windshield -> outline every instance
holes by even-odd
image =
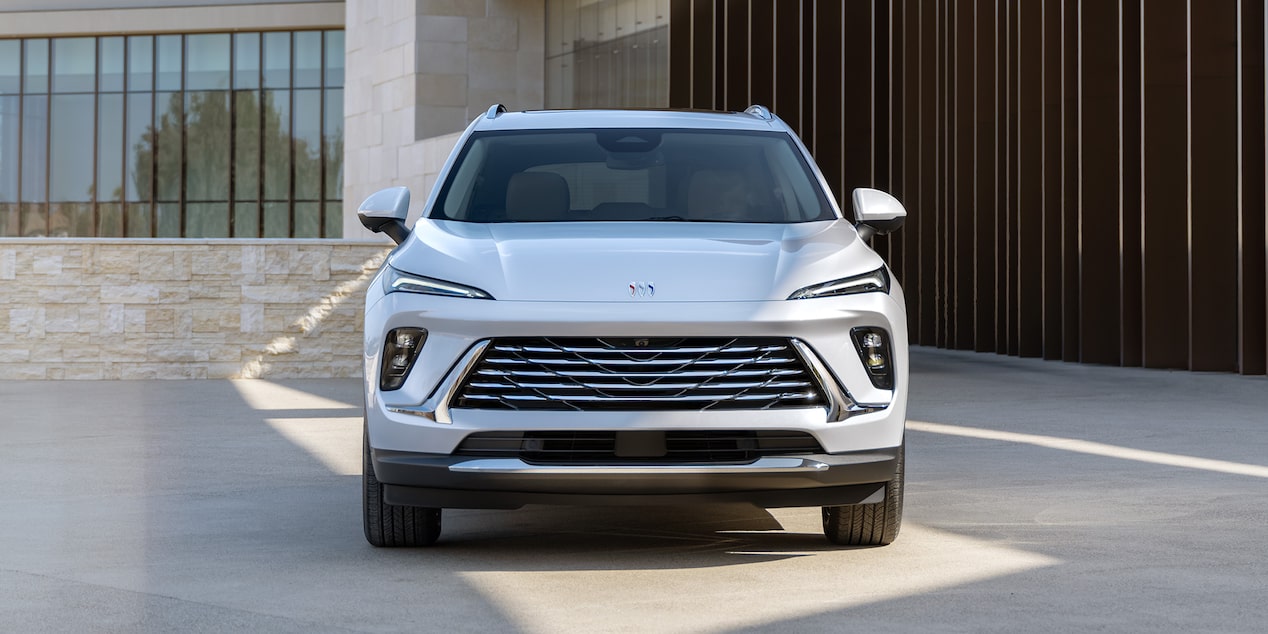
[[[547,130],[473,133],[442,189],[430,218],[483,223],[514,222],[638,221],[677,221],[785,223],[835,219],[835,214],[790,136],[784,133],[723,130],[639,129]]]

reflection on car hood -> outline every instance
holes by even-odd
[[[514,223],[482,224],[420,219],[410,239],[389,258],[390,265],[403,271],[477,287],[504,301],[636,301],[649,302],[782,300],[801,287],[873,270],[883,263],[859,238],[852,225],[842,220],[793,224],[748,224],[665,222]]]

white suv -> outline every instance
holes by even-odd
[[[364,528],[368,541],[377,546],[431,545],[441,532],[441,508],[517,508],[527,504],[633,504],[747,502],[763,507],[821,506],[827,539],[840,544],[889,544],[899,532],[902,507],[908,340],[903,293],[867,238],[899,228],[906,214],[897,200],[877,190],[853,191],[855,224],[846,220],[808,151],[786,124],[759,105],[740,113],[649,111],[547,111],[510,113],[495,105],[462,134],[412,230],[406,228],[409,190],[396,187],[373,194],[358,210],[362,223],[399,243],[368,289],[365,312]]]

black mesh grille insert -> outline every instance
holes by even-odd
[[[650,338],[502,338],[493,340],[458,388],[451,406],[461,408],[527,410],[667,410],[756,409],[818,406],[827,402],[819,386],[790,342],[781,338]]]
[[[664,432],[568,431],[541,431],[537,432],[480,432],[468,436],[455,451],[455,455],[485,458],[518,458],[530,464],[745,464],[764,456],[821,454],[823,450],[813,436],[803,432],[769,431],[668,431]],[[660,450],[636,452],[642,455],[620,455],[618,435],[654,435],[653,446],[659,443]],[[641,442],[636,445],[646,450],[650,443]]]

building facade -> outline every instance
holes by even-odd
[[[1265,222],[1265,19],[1263,2],[1162,0],[1012,2],[1007,0],[420,0],[6,0],[0,7],[0,295],[0,378],[86,378],[350,375],[360,373],[359,290],[391,245],[360,227],[354,208],[368,193],[394,184],[412,187],[414,218],[461,129],[495,102],[516,109],[625,106],[742,109],[751,103],[766,104],[802,134],[842,202],[854,186],[892,190],[910,210],[906,228],[878,243],[907,290],[913,343],[1091,363],[1264,374],[1268,359],[1268,229]]]
[[[841,199],[855,186],[875,186],[896,193],[910,212],[904,229],[878,242],[906,291],[913,344],[1080,362],[1263,375],[1268,361],[1265,158],[1265,16],[1263,0],[866,0],[860,1],[693,0],[674,3],[671,18],[671,106],[734,110],[754,101],[766,104],[800,132]]]

